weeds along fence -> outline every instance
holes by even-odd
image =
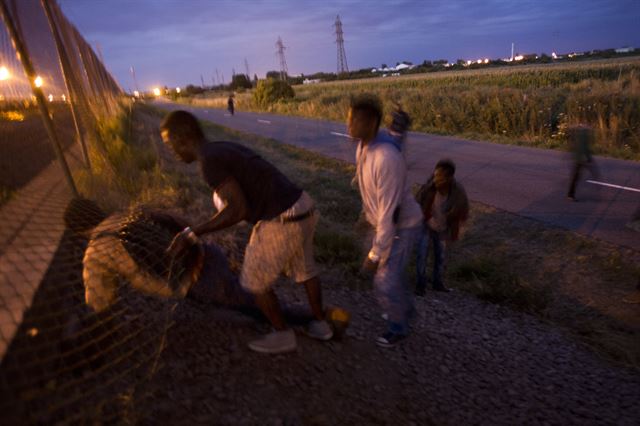
[[[121,144],[114,148],[105,137],[127,112],[127,99],[96,53],[64,15],[55,0],[0,0],[0,225],[0,424],[103,423],[112,418],[122,419],[138,397],[137,389],[155,370],[174,303],[151,298],[130,290],[121,277],[141,265],[151,282],[164,282],[163,255],[154,251],[153,241],[170,238],[172,229],[161,226],[138,213],[107,217],[97,203],[78,201],[77,196],[97,197],[86,192],[93,175],[115,174],[114,149],[124,160],[128,151]],[[137,244],[140,235],[150,246]],[[182,275],[173,268],[173,277]]]

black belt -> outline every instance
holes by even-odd
[[[290,217],[282,216],[279,217],[281,223],[288,223],[301,221],[311,216],[315,213],[315,209],[313,206],[311,209],[306,212],[302,214]]]

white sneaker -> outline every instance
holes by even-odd
[[[315,339],[324,341],[329,340],[333,337],[333,331],[331,327],[326,320],[312,320],[308,325],[305,331],[307,335]]]
[[[296,338],[294,331],[290,329],[280,331],[275,331],[249,343],[248,346],[251,350],[262,353],[272,354],[276,354],[294,351],[297,347]]]

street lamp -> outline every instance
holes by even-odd
[[[39,76],[36,76],[35,80],[34,81],[35,86],[38,88],[42,87],[43,83],[43,79]]]
[[[161,93],[159,87],[158,89],[157,87],[153,89],[153,94],[157,97],[159,97]]]
[[[180,87],[177,87],[176,89],[176,93],[179,94],[180,94],[181,90]]]
[[[7,67],[6,66],[2,66],[1,68],[0,66],[0,81],[4,81],[9,79],[10,77],[10,73]]]

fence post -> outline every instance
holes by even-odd
[[[42,89],[36,86],[35,81],[37,76],[28,54],[26,46],[17,30],[5,0],[0,0],[0,13],[7,28],[14,45],[29,81],[34,95],[38,104],[41,116],[46,130],[64,174],[70,189],[75,197],[79,196],[69,168],[65,158],[46,103]]]
[[[49,0],[40,0],[49,24],[56,46],[63,76],[66,88],[69,95],[69,100],[72,117],[79,143],[80,143],[83,155],[86,165],[90,171],[91,167],[88,151],[85,140],[79,125],[78,119],[79,115],[77,110],[76,103],[79,97],[77,86],[73,80],[71,72],[71,66],[64,46],[60,35],[58,26],[53,18],[50,7]]]

